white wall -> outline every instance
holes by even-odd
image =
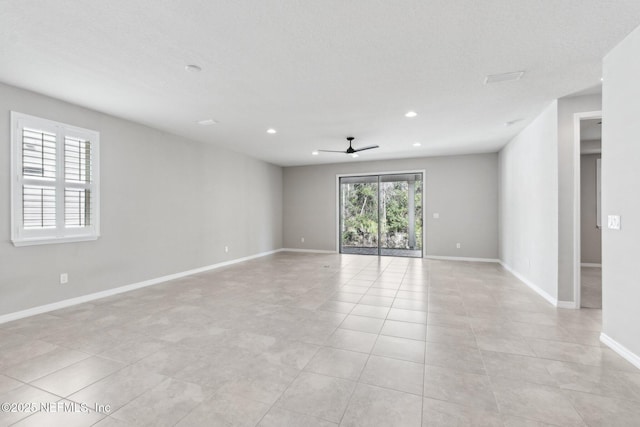
[[[336,213],[336,174],[367,173],[425,169],[426,255],[496,259],[498,254],[498,159],[496,153],[474,155],[421,158],[370,162],[357,161],[346,163],[284,168],[284,247],[292,248],[336,251],[337,236]],[[432,218],[435,211],[441,215],[439,219]],[[456,249],[457,242],[461,242],[461,249]],[[301,237],[305,237],[305,242],[301,243]]]
[[[614,214],[621,215],[621,231],[603,229],[603,333],[634,354],[636,362],[640,368],[640,261],[640,198],[638,194],[640,179],[640,79],[640,28],[632,33],[606,56],[604,62],[603,111],[602,168],[602,189],[603,217]]]
[[[503,148],[499,153],[500,185],[500,258],[506,266],[526,281],[529,285],[537,288],[550,300],[557,300],[558,245],[558,103],[554,101],[529,125]]]
[[[581,263],[601,264],[601,230],[597,228],[597,186],[596,161],[602,156],[599,154],[583,154],[581,158],[580,178],[581,182],[581,195],[580,199],[581,209],[581,218],[580,222],[581,228]]]
[[[558,228],[559,232],[558,257],[558,299],[562,301],[574,301],[574,229],[575,223],[574,200],[575,159],[574,118],[574,113],[597,111],[601,110],[601,95],[588,95],[586,96],[567,97],[558,99],[558,144],[557,148],[558,156]]]
[[[180,137],[0,83],[0,219],[0,315],[237,258],[281,248],[282,230],[282,168],[210,145],[193,142]],[[10,114],[12,110],[99,131],[101,136],[101,238],[94,242],[15,247],[10,241]],[[69,273],[69,285],[59,285],[59,275],[63,272]],[[229,253],[224,252],[224,245],[231,247]]]

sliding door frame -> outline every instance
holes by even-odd
[[[427,246],[426,233],[427,229],[426,214],[426,169],[408,169],[410,170],[374,172],[351,173],[345,174],[336,174],[335,193],[336,231],[335,229],[336,248],[336,252],[340,254],[341,238],[341,223],[340,212],[341,208],[340,197],[340,178],[347,177],[391,175],[410,174],[422,174],[422,258],[427,257]],[[380,227],[378,227],[378,250],[380,247]],[[378,188],[378,210],[380,207],[380,188]],[[381,256],[379,250],[377,256]]]

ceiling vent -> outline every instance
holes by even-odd
[[[218,122],[213,119],[206,119],[196,122],[200,125],[207,126],[217,124]]]
[[[504,125],[508,127],[520,122],[524,120],[523,118],[519,118],[509,121],[505,122]]]
[[[503,82],[510,81],[515,81],[519,80],[524,76],[525,72],[523,71],[519,71],[515,72],[511,72],[499,74],[487,75],[484,82],[486,84],[490,84]]]

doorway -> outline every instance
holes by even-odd
[[[403,173],[350,176],[343,176],[338,178],[339,202],[339,252],[346,254],[411,257],[423,257],[423,172],[408,172]]]
[[[576,170],[575,243],[575,284],[576,308],[602,308],[602,244],[601,233],[602,229],[601,202],[601,187],[600,178],[602,146],[601,142],[602,128],[602,117],[601,112],[576,114],[577,147]]]

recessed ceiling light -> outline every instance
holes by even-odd
[[[420,147],[421,145],[421,143],[420,142],[417,142],[413,143],[413,146],[416,147]]]
[[[205,126],[217,124],[217,123],[218,122],[213,119],[205,119],[197,122],[197,124]]]
[[[418,114],[414,111],[410,111],[405,114],[405,117],[412,118],[416,117]]]
[[[356,158],[360,156],[356,153],[352,153],[351,156],[352,158]]]
[[[503,73],[499,74],[487,75],[484,82],[485,84],[489,84],[510,81],[516,81],[521,79],[524,75],[526,71],[517,71],[515,72],[511,72]]]
[[[278,132],[275,129],[271,128],[269,128],[266,132],[270,134],[274,134]]]
[[[319,155],[319,152],[317,151],[313,151],[311,154],[315,156]]]
[[[185,70],[191,72],[199,72],[203,69],[200,66],[192,64],[190,64],[185,66]]]

